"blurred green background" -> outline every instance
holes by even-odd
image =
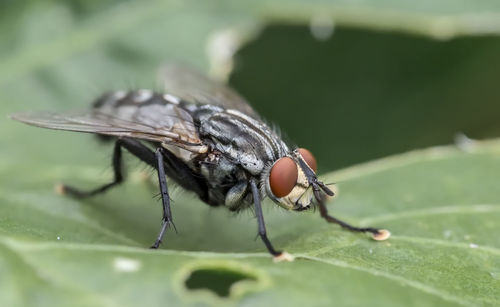
[[[458,135],[479,139],[499,137],[500,86],[500,2],[491,0],[465,1],[338,0],[178,1],[3,1],[0,5],[0,306],[131,306],[190,305],[306,305],[329,306],[333,300],[340,306],[496,306],[500,301],[500,243],[497,235],[500,195],[496,184],[500,166],[498,143],[474,143],[478,147],[438,148],[389,158],[367,164],[360,163],[421,148],[454,143]],[[323,223],[315,213],[294,214],[281,212],[270,202],[265,202],[265,215],[272,242],[302,257],[292,264],[273,265],[259,240],[255,240],[256,223],[251,211],[235,216],[221,210],[213,210],[173,188],[174,213],[179,235],[169,234],[163,251],[146,251],[159,227],[161,205],[152,198],[157,188],[143,182],[144,169],[154,181],[155,175],[136,160],[127,159],[131,179],[119,189],[85,202],[57,196],[51,191],[55,181],[90,187],[110,178],[110,147],[99,144],[91,135],[36,129],[7,119],[9,113],[30,110],[62,110],[87,108],[94,97],[110,89],[159,88],[156,81],[157,68],[167,62],[181,62],[220,79],[225,80],[249,100],[268,122],[279,126],[285,138],[314,152],[326,182],[339,182],[339,196],[334,203],[335,214],[354,223],[387,227],[395,234],[388,243],[379,244]],[[186,290],[184,281],[195,266],[212,273],[192,282],[231,292],[228,300],[211,293]],[[115,265],[124,259],[141,265],[135,275],[121,272]],[[243,275],[256,282],[252,285],[243,283],[232,289],[227,286]]]
[[[338,27],[330,40],[320,42],[314,38],[307,27],[274,25],[266,28],[258,39],[243,47],[236,57],[241,63],[232,79],[233,84],[256,105],[257,109],[267,117],[279,123],[283,131],[302,146],[314,149],[322,166],[329,170],[413,149],[453,143],[456,133],[462,133],[473,138],[497,137],[500,133],[500,86],[500,38],[494,36],[457,38],[445,41],[436,41],[428,38],[389,32],[378,32]]]
[[[464,13],[467,9],[458,4],[442,3],[429,7],[424,3],[417,4],[418,10],[402,2],[361,3],[318,1],[311,3],[270,1],[240,2],[208,1],[203,3],[174,1],[61,1],[27,2],[5,1],[1,3],[0,82],[3,114],[26,109],[64,109],[85,107],[102,91],[121,88],[156,87],[156,73],[160,64],[173,61],[186,63],[204,72],[227,71],[220,62],[231,58],[235,68],[229,79],[230,84],[243,94],[269,122],[277,124],[290,140],[313,151],[317,156],[322,172],[413,149],[452,143],[457,132],[479,139],[500,135],[498,120],[500,90],[497,84],[500,77],[500,39],[492,34],[495,18],[481,11]],[[311,33],[311,25],[317,24],[319,29],[334,33],[324,39],[317,39]],[[452,10],[445,19],[439,14],[441,10]],[[478,35],[456,36],[476,30]],[[387,13],[389,5],[396,6],[392,15]],[[469,19],[475,15],[480,16],[474,24]],[[465,15],[467,23],[468,28],[460,23]],[[421,25],[423,17],[429,19],[427,24]],[[491,28],[480,31],[483,23]],[[485,2],[493,8],[498,4]],[[358,14],[349,13],[358,9]]]

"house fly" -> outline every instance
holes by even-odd
[[[115,91],[107,93],[98,98],[90,109],[82,112],[52,113],[25,113],[13,114],[10,118],[35,126],[52,129],[94,133],[114,140],[114,151],[112,159],[114,178],[112,182],[88,191],[65,185],[61,186],[62,192],[77,198],[86,198],[106,191],[124,181],[122,161],[122,148],[157,170],[163,210],[161,228],[151,248],[159,248],[166,230],[173,222],[166,177],[170,178],[186,190],[193,192],[204,202],[211,206],[223,206],[234,212],[253,207],[258,225],[258,233],[268,251],[277,261],[294,259],[290,254],[276,250],[267,237],[261,202],[266,196],[279,206],[289,210],[302,211],[317,205],[320,215],[328,222],[337,224],[350,231],[371,233],[375,240],[384,240],[391,234],[386,230],[368,227],[364,228],[352,226],[328,214],[325,204],[326,197],[335,194],[316,175],[316,161],[311,152],[306,149],[286,144],[274,130],[270,128],[241,96],[231,89],[182,66],[170,65],[163,69],[161,75],[163,93],[143,89],[128,91]]]

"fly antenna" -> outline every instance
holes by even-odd
[[[334,196],[334,192],[330,189],[329,189],[327,185],[326,185],[320,181],[317,181],[317,183],[326,194],[330,196]]]

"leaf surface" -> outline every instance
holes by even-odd
[[[338,1],[312,3],[306,10],[300,2],[268,1],[195,5],[190,2],[162,1],[117,3],[110,0],[94,6],[87,2],[23,4],[2,4],[0,23],[0,161],[0,299],[4,306],[159,306],[167,303],[176,306],[273,304],[294,306],[315,305],[362,306],[492,306],[500,305],[500,238],[496,235],[500,216],[500,193],[497,184],[500,167],[500,145],[498,141],[475,144],[470,153],[450,147],[442,147],[391,157],[322,176],[325,182],[337,182],[338,196],[329,205],[332,214],[355,224],[376,226],[390,229],[394,236],[386,242],[374,242],[364,235],[348,233],[323,222],[316,212],[292,213],[283,211],[268,201],[265,205],[265,215],[271,239],[275,245],[297,256],[296,262],[273,264],[256,235],[256,223],[250,211],[236,216],[223,210],[209,208],[192,197],[174,189],[173,212],[179,234],[169,231],[162,251],[147,250],[159,230],[161,208],[154,196],[157,192],[152,171],[128,158],[129,179],[124,185],[104,195],[85,201],[78,201],[56,195],[52,191],[54,183],[63,182],[90,188],[111,179],[109,156],[111,148],[98,144],[88,135],[39,130],[5,119],[9,113],[28,110],[83,108],[98,94],[111,88],[154,87],[154,72],[163,60],[187,61],[196,67],[208,67],[205,50],[210,36],[227,28],[249,29],[248,38],[261,22],[290,21],[304,24],[318,10],[331,14],[339,24],[377,28],[407,30],[443,38],[457,34],[498,32],[497,5],[490,1],[458,4],[442,1],[437,5],[421,2],[375,2],[367,0],[356,4]],[[324,153],[334,150],[326,145]],[[219,296],[225,289],[229,296]],[[199,279],[191,280],[197,271]]]

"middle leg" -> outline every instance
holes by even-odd
[[[165,234],[165,232],[169,225],[171,224],[175,227],[173,223],[171,210],[170,199],[167,185],[164,165],[163,152],[163,148],[159,147],[155,153],[157,164],[158,177],[160,189],[163,208],[162,226],[156,240],[155,241],[151,248],[155,249],[159,248]]]

